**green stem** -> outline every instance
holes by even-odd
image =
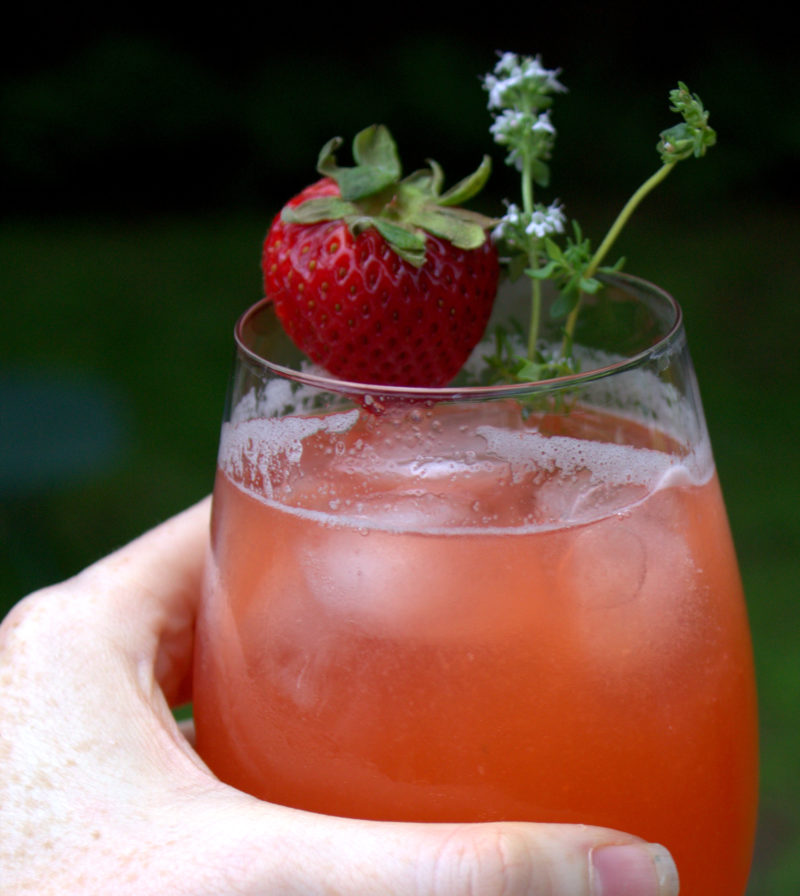
[[[532,278],[531,312],[528,339],[527,354],[529,360],[534,360],[540,325],[541,311],[541,284],[539,278]],[[536,263],[535,254],[532,264]]]
[[[521,189],[523,206],[523,210],[527,213],[532,213],[534,202],[533,189],[533,180],[531,172],[531,163],[532,161],[530,153],[531,149],[529,145],[525,145],[523,152],[521,179]],[[534,110],[530,108],[529,104],[525,103],[522,108],[525,114],[532,115]]]
[[[572,310],[569,314],[565,326],[565,333],[562,345],[562,357],[567,357],[567,346],[572,340],[574,330],[583,300],[584,293],[580,292],[578,296],[578,300]]]
[[[675,165],[675,161],[666,163],[638,188],[625,205],[590,261],[584,276],[589,278],[593,276],[603,259],[632,214],[638,205],[650,191],[654,189],[671,171]]]
[[[665,179],[677,162],[671,161],[666,163],[641,185],[629,199],[619,214],[591,259],[583,275],[586,280],[594,275],[611,247],[636,208],[646,195]],[[568,316],[565,327],[566,337],[571,340],[583,297],[581,292],[577,303]]]
[[[523,209],[526,213],[530,213],[533,209],[533,192],[532,179],[530,173],[530,161],[526,158],[523,165],[522,182],[522,191]]]
[[[532,277],[531,295],[531,306],[528,336],[527,356],[529,360],[533,361],[538,338],[541,315],[541,289],[540,280]],[[523,162],[522,181],[522,191],[523,210],[527,213],[531,213],[534,207],[533,182],[530,170],[530,158],[526,155]],[[538,255],[535,245],[529,249],[527,254],[529,267],[535,270],[538,266]]]

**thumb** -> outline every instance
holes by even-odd
[[[677,896],[679,878],[669,853],[664,848],[606,828],[572,825],[520,823],[462,824],[419,824],[364,821],[323,816],[263,803],[220,784],[200,802],[195,797],[190,833],[184,828],[183,844],[198,852],[189,866],[186,855],[172,856],[171,868],[207,869],[191,893],[235,892],[244,896],[261,896],[266,893],[371,896],[461,896],[467,894],[518,896]],[[171,859],[161,854],[168,868]]]

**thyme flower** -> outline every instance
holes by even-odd
[[[548,96],[552,93],[565,92],[566,88],[557,80],[561,70],[548,70],[542,66],[540,56],[532,57],[519,57],[516,53],[506,52],[501,55],[493,71],[484,77],[484,87],[489,93],[488,109],[504,109],[516,107],[545,108],[552,102]]]
[[[508,204],[505,215],[499,220],[492,234],[494,240],[518,249],[524,249],[530,241],[531,236],[537,241],[551,235],[564,233],[566,219],[561,204],[556,201],[547,206],[537,204],[532,211],[526,212],[513,203]]]

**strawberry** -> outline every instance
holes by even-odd
[[[499,269],[497,253],[486,233],[493,221],[458,206],[481,188],[489,173],[488,157],[476,172],[442,195],[442,172],[436,162],[400,181],[401,169],[394,142],[385,126],[374,126],[358,134],[353,142],[354,167],[338,167],[334,153],[342,141],[335,137],[320,152],[318,170],[324,177],[290,200],[272,224],[264,244],[262,258],[265,291],[289,336],[310,358],[341,379],[366,383],[429,387],[445,386],[455,375],[483,334],[496,293]]]

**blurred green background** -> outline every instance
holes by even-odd
[[[721,139],[707,159],[682,165],[639,211],[619,243],[629,271],[656,281],[681,300],[741,564],[753,627],[761,704],[763,802],[750,896],[800,893],[799,630],[796,602],[800,544],[797,370],[800,118],[797,89],[800,73],[791,27],[764,12],[758,19],[670,12],[654,34],[650,10],[629,3],[605,9],[580,2],[551,12],[505,10],[502,22],[466,21],[434,9],[422,23],[305,23],[306,33],[286,33],[269,19],[227,13],[188,22],[163,13],[83,15],[74,8],[18,21],[0,40],[0,616],[23,594],[68,575],[210,491],[235,318],[260,295],[259,252],[270,219],[282,202],[313,178],[317,150],[334,133],[348,137],[373,120],[391,125],[409,170],[433,156],[453,182],[473,169],[490,145],[481,74],[493,67],[496,49],[542,54],[545,66],[561,66],[570,93],[559,100],[553,118],[560,132],[548,200],[558,197],[596,241],[629,194],[658,164],[654,148],[659,130],[673,123],[665,98],[679,78],[702,96]],[[496,151],[496,172],[483,204],[491,212],[517,185]]]

